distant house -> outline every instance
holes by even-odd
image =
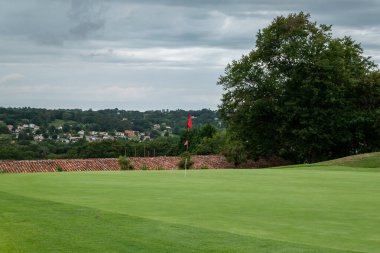
[[[14,126],[12,125],[7,125],[8,130],[11,131],[13,130]]]
[[[80,130],[79,132],[78,130],[78,134],[81,136],[82,136],[86,133],[85,132],[84,130]]]
[[[36,135],[33,137],[35,141],[43,141],[44,139],[43,135],[41,133],[40,135]]]
[[[110,135],[104,135],[103,138],[103,140],[114,140],[114,137]]]
[[[101,141],[102,139],[98,137],[94,136],[86,136],[86,140],[89,142]]]
[[[119,138],[124,138],[125,137],[125,133],[121,132],[115,132],[115,136]]]
[[[70,136],[72,137],[69,137],[70,142],[76,142],[82,139],[82,137]]]
[[[125,133],[126,134],[128,138],[132,138],[133,137],[138,136],[139,132],[137,131],[129,130],[125,130],[124,134]]]
[[[153,127],[155,130],[159,130],[161,128],[160,124],[154,124]]]

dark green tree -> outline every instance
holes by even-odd
[[[278,156],[297,162],[311,162],[377,149],[380,145],[380,136],[375,124],[379,124],[380,80],[378,70],[371,59],[363,56],[363,49],[349,37],[334,38],[331,33],[331,26],[318,25],[310,20],[310,15],[301,13],[277,17],[269,26],[258,32],[255,49],[227,66],[224,75],[220,77],[218,84],[223,86],[225,91],[220,108],[220,112],[229,129],[245,147],[251,158]]]
[[[10,132],[6,125],[4,123],[0,122],[0,134],[9,134]]]

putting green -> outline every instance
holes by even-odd
[[[0,248],[0,252],[183,252],[380,252],[380,173],[339,166],[300,166],[277,169],[253,170],[210,170],[188,171],[186,178],[183,171],[145,171],[9,174],[0,174]]]

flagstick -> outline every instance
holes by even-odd
[[[185,178],[187,174],[187,157],[185,160]]]
[[[187,174],[187,157],[185,160],[185,178]],[[189,144],[189,143],[187,143],[186,148],[187,146],[187,150],[188,152]],[[188,133],[189,132],[189,128],[187,128]]]

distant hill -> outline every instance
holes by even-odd
[[[221,128],[222,124],[219,119],[217,111],[207,109],[197,110],[154,110],[142,112],[138,111],[130,111],[117,109],[109,109],[94,111],[95,110],[67,109],[41,109],[25,107],[26,108],[6,108],[0,107],[0,120],[9,125],[34,124],[46,128],[50,126],[58,127],[62,127],[66,124],[78,131],[81,129],[88,131],[124,131],[127,129],[135,131],[145,132],[153,130],[155,125],[159,125],[163,128],[169,127],[175,135],[179,133],[186,127],[187,116],[190,114],[194,116],[193,123],[195,127],[203,125],[208,123],[217,128]]]

